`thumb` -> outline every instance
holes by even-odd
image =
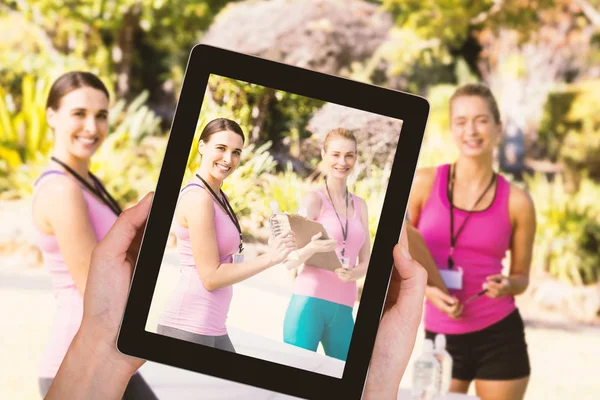
[[[109,231],[97,246],[97,251],[106,253],[112,257],[121,255],[126,253],[139,230],[143,228],[150,210],[154,193],[150,192],[140,201],[136,205],[125,210],[117,219]]]
[[[440,296],[444,302],[451,306],[453,306],[458,303],[458,299],[454,296],[447,295],[446,293],[440,291]]]
[[[318,233],[312,236],[311,240],[313,241],[318,239],[322,236],[322,232],[318,232]]]
[[[409,260],[412,259],[409,252],[409,246],[407,230],[406,224],[407,222],[405,221],[402,227],[399,239],[399,243],[401,247],[405,250],[405,255]]]
[[[394,247],[393,252],[394,265],[403,281],[410,280],[415,278],[427,280],[427,272],[416,260],[412,259],[408,250],[399,243]]]

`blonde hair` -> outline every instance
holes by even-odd
[[[327,150],[328,143],[332,140],[336,138],[341,138],[351,140],[354,142],[355,146],[357,146],[357,140],[355,136],[349,129],[341,128],[335,128],[327,133],[324,141],[323,148],[326,152]]]
[[[482,84],[466,84],[456,89],[456,90],[451,97],[449,102],[450,112],[451,115],[452,111],[452,105],[454,100],[459,97],[476,96],[480,97],[485,100],[494,119],[496,124],[500,124],[501,120],[499,109],[495,98],[490,89],[486,86]]]

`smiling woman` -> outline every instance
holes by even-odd
[[[108,134],[109,93],[100,79],[91,73],[74,71],[64,74],[55,81],[50,90],[47,102],[47,121],[54,133],[54,145],[50,162],[45,172],[34,183],[33,206],[33,219],[36,230],[36,242],[42,253],[45,267],[49,271],[57,303],[57,309],[51,339],[42,361],[39,383],[42,396],[46,394],[69,347],[81,323],[83,307],[83,294],[85,290],[91,254],[98,241],[104,237],[121,212],[119,205],[106,190],[101,182],[89,170],[90,161]],[[151,399],[156,398],[141,376],[137,373],[132,377],[124,397]]]
[[[501,138],[502,125],[497,104],[491,91],[486,86],[469,84],[458,88],[450,100],[450,117],[452,134],[459,151],[458,161],[451,165],[447,164],[417,171],[409,202],[411,224],[419,230],[435,261],[449,293],[433,286],[427,286],[424,324],[427,339],[433,339],[438,334],[447,334],[447,349],[454,361],[450,391],[466,393],[474,379],[477,395],[483,400],[496,399],[517,400],[523,398],[528,384],[530,367],[523,322],[515,303],[515,297],[527,289],[536,222],[534,206],[528,194],[510,183],[493,169],[493,153]],[[502,274],[502,262],[508,250],[510,253],[510,269],[508,275]]]
[[[247,262],[243,258],[243,235],[235,213],[221,187],[223,182],[239,166],[244,140],[243,130],[235,121],[219,118],[208,123],[203,130],[199,140],[198,151],[201,157],[201,163],[193,179],[181,191],[175,214],[174,225],[181,265],[179,282],[159,320],[156,333],[217,348],[236,352],[228,335],[225,323],[233,295],[233,284],[249,278],[283,261],[296,246],[292,235],[278,237],[271,242],[267,253]]]
[[[347,180],[357,161],[357,142],[355,137],[349,130],[338,128],[327,133],[321,153],[326,175],[324,186],[315,189],[306,196],[301,207],[307,211],[307,218],[320,222],[336,241],[336,253],[340,259],[342,267],[331,271],[304,264],[294,283],[293,293],[286,312],[283,329],[285,342],[315,352],[321,342],[326,355],[345,361],[354,329],[353,307],[357,297],[357,280],[366,275],[370,257],[370,244],[367,205],[363,199],[348,191]]]

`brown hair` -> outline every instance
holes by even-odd
[[[231,131],[241,136],[243,143],[245,142],[245,137],[242,129],[238,123],[232,120],[224,118],[218,118],[209,122],[204,128],[200,136],[199,141],[203,141],[207,143],[210,137],[214,134],[218,132],[227,131]]]
[[[494,119],[497,125],[501,122],[500,112],[496,101],[494,96],[491,91],[488,87],[482,84],[466,84],[456,89],[456,90],[451,97],[449,102],[450,110],[450,115],[452,112],[452,105],[454,100],[459,97],[474,96],[480,97],[485,100]]]
[[[56,111],[60,108],[60,102],[63,97],[74,90],[85,87],[90,87],[102,91],[108,99],[110,98],[108,90],[102,81],[95,75],[89,72],[75,71],[71,71],[60,76],[51,86],[47,100],[46,108],[51,108]]]
[[[329,142],[336,137],[351,140],[357,145],[357,140],[355,136],[349,129],[341,128],[335,128],[327,133],[324,141],[323,148],[327,152],[327,147]]]

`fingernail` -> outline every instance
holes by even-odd
[[[401,246],[401,252],[403,257],[407,260],[412,260],[412,257],[409,252],[405,247]]]
[[[154,194],[154,192],[148,192],[140,202],[141,203],[148,201],[148,199],[152,197]]]

